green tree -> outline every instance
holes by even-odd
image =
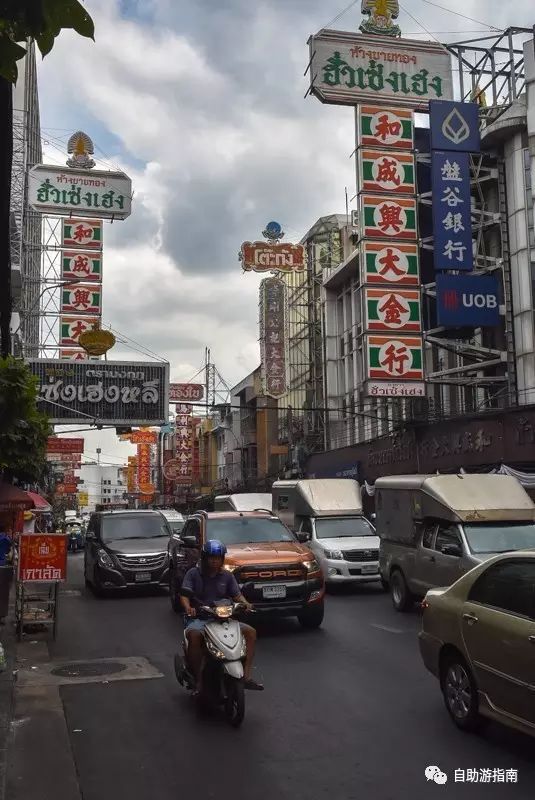
[[[0,470],[7,479],[16,478],[22,481],[32,482],[40,479],[45,469],[45,463],[47,437],[51,433],[47,415],[37,409],[37,380],[23,361],[9,357],[0,361]]]
[[[84,37],[94,39],[94,23],[79,0],[0,0],[0,355],[6,357],[10,352],[10,325],[12,300],[11,289],[10,216],[10,204],[13,140],[12,84],[16,82],[18,73],[17,62],[25,56],[27,42],[35,41],[43,56],[47,55],[53,47],[56,38],[63,29],[72,29]]]

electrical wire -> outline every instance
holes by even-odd
[[[462,18],[473,22],[477,24],[483,25],[492,30],[496,32],[503,32],[503,30],[478,19],[476,19],[461,13],[451,8],[445,7],[437,3],[432,0],[423,0],[421,1],[431,6],[438,8],[442,10],[453,14]]]
[[[339,20],[343,16],[354,6],[357,4],[358,0],[352,0],[352,2],[340,12],[329,22],[320,29],[323,30],[328,28]]]
[[[419,20],[400,3],[399,2],[399,7],[418,25],[422,28],[422,30],[439,44],[445,52],[449,55],[449,51],[447,49],[440,40],[429,31]]]

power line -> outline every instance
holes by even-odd
[[[354,6],[357,4],[358,0],[352,0],[352,2],[334,17],[332,20],[322,27],[322,30],[328,28],[339,20],[343,16]]]
[[[478,24],[484,25],[488,28],[494,31],[499,32],[503,32],[503,30],[480,20],[471,17],[454,10],[454,9],[442,6],[443,5],[438,4],[432,0],[422,0],[422,2],[450,13]]]

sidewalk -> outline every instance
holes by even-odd
[[[11,730],[11,725],[14,709],[14,692],[16,675],[14,674],[16,657],[16,640],[12,615],[10,612],[4,625],[0,627],[0,640],[5,650],[7,665],[5,671],[0,672],[0,800],[5,800],[6,796],[7,754]]]

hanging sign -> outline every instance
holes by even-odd
[[[101,218],[126,219],[131,213],[132,183],[126,173],[94,170],[89,173],[83,169],[65,168],[39,164],[30,169],[28,183],[28,203],[37,211],[48,214],[87,216]]]
[[[427,111],[430,99],[451,99],[453,95],[451,56],[441,44],[404,39],[389,40],[372,35],[361,35],[351,32],[324,29],[309,39],[310,59],[311,92],[324,103],[350,105],[373,103],[381,100],[390,105]]]
[[[366,335],[367,369],[368,379],[399,380],[408,380],[419,381],[423,380],[423,350],[421,337],[417,337],[378,335]]]
[[[99,317],[60,316],[60,340],[59,344],[62,346],[78,345],[80,334],[90,330],[99,323]]]
[[[102,221],[93,219],[86,220],[73,218],[62,219],[62,246],[84,248],[94,250],[102,250]],[[75,277],[79,277],[78,273]]]
[[[286,285],[280,278],[267,278],[262,280],[260,288],[260,330],[261,368],[262,382],[264,394],[276,398],[283,396],[286,392],[288,383],[287,378],[286,299]]]
[[[357,118],[357,146],[395,149],[400,150],[413,150],[413,112],[409,110],[390,108],[379,106],[358,105],[356,110]]]
[[[100,285],[77,284],[67,285],[62,288],[62,293],[61,312],[72,312],[94,314],[100,315],[102,310],[101,303],[101,290]]]
[[[415,172],[414,157],[412,153],[402,153],[398,152],[370,150],[359,148],[357,161],[358,165],[361,191],[368,192],[388,192],[394,194],[415,194]]]
[[[61,276],[62,280],[76,279],[80,280],[102,282],[102,253],[96,253],[68,250],[64,250],[61,254]]]
[[[181,403],[186,401],[191,402],[197,402],[203,400],[205,388],[202,384],[184,383],[171,383],[169,389],[169,401],[174,402]]]
[[[395,197],[361,194],[359,200],[361,209],[360,214],[362,235],[365,237],[416,240],[417,236],[416,211],[416,198]]]
[[[381,284],[401,286],[415,286],[419,284],[419,249],[417,243],[377,242],[365,240],[361,244],[361,279],[363,283],[374,284]]]
[[[257,241],[258,242],[245,242],[241,245],[240,258],[241,264],[244,271],[266,272],[275,271],[284,272],[303,271],[305,267],[305,249],[303,245],[299,244],[270,243]]]
[[[473,258],[471,220],[470,179],[469,157],[467,153],[453,153],[434,151],[432,155],[432,200],[434,243],[434,262],[435,270],[448,270],[471,271],[473,267]]]
[[[407,289],[393,289],[365,287],[364,292],[364,299],[366,315],[366,326],[369,331],[376,331],[393,330],[419,332],[421,328],[420,291]]]

